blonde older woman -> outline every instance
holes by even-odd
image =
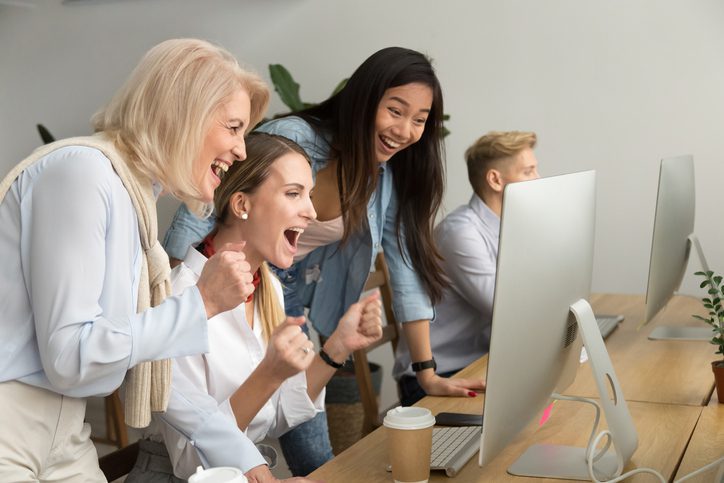
[[[206,266],[196,286],[175,297],[165,299],[170,288],[168,260],[156,240],[156,197],[162,192],[170,193],[204,213],[222,172],[245,156],[244,133],[260,120],[268,104],[269,90],[258,76],[241,68],[231,54],[202,40],[182,39],[165,41],[150,50],[106,108],[94,117],[95,136],[58,141],[37,151],[13,169],[0,185],[0,260],[0,408],[0,481],[104,481],[84,418],[86,396],[107,394],[119,387],[129,369],[141,363],[208,351],[207,320],[245,300],[253,290],[249,266],[238,244],[225,245]],[[127,410],[130,424],[143,427],[150,419],[150,410],[164,410],[168,397],[169,363],[150,366],[142,364],[132,371],[127,386]],[[264,464],[259,456],[248,464]]]

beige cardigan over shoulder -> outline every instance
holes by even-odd
[[[162,302],[171,292],[169,279],[170,269],[168,256],[157,240],[157,220],[156,203],[151,180],[139,175],[127,164],[125,159],[114,143],[101,133],[88,137],[71,138],[55,142],[41,147],[13,168],[0,184],[0,202],[12,184],[24,169],[55,150],[68,146],[86,146],[100,150],[111,162],[115,170],[129,194],[138,218],[140,239],[143,251],[142,268],[138,296],[137,311],[141,312]],[[165,411],[168,403],[171,378],[171,364],[169,360],[142,362],[129,370],[124,381],[125,391],[125,417],[127,425],[138,428],[146,427],[150,423],[152,411]]]

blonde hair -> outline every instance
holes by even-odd
[[[294,142],[282,136],[260,132],[253,132],[246,137],[246,147],[247,157],[244,162],[235,162],[224,176],[214,195],[214,207],[217,219],[215,231],[219,227],[229,223],[228,218],[235,216],[229,213],[229,201],[236,192],[243,192],[249,194],[254,193],[270,174],[270,168],[276,160],[288,153],[296,153],[300,155],[311,165],[311,161],[305,151]],[[285,315],[272,284],[272,274],[265,261],[260,268],[260,283],[255,294],[255,299],[258,304],[263,336],[268,341],[273,329],[285,319]]]
[[[481,137],[467,149],[464,156],[467,164],[469,181],[476,192],[484,185],[487,172],[498,163],[510,158],[526,148],[534,148],[537,142],[537,137],[534,132],[514,131],[503,132],[499,131],[491,131]]]
[[[200,193],[193,176],[193,164],[200,151],[214,115],[240,88],[248,93],[251,103],[249,130],[261,120],[267,108],[270,94],[268,86],[257,74],[243,69],[229,52],[204,40],[194,39],[171,39],[158,44],[146,53],[125,83],[106,106],[94,115],[91,121],[96,132],[103,131],[115,141],[117,147],[129,155],[129,164],[142,174],[160,183],[165,190],[183,201],[198,215],[208,216],[211,206],[198,200]]]

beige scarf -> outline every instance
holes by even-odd
[[[11,185],[24,169],[55,150],[68,146],[86,146],[100,150],[111,162],[115,170],[129,194],[138,218],[140,239],[143,250],[143,258],[137,308],[139,313],[150,307],[158,305],[171,293],[169,258],[157,240],[157,221],[156,202],[151,181],[140,176],[126,163],[124,157],[111,140],[101,133],[90,137],[79,137],[62,140],[40,147],[10,171],[0,184],[0,203]],[[129,426],[140,428],[148,426],[151,418],[151,411],[165,411],[168,401],[171,378],[171,364],[169,360],[142,362],[129,370],[125,379],[125,419]]]

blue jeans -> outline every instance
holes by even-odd
[[[333,458],[332,450],[327,422],[326,413],[322,412],[318,414],[312,419],[297,426],[278,438],[285,459],[293,476],[305,476],[312,472],[326,462]],[[297,271],[295,266],[285,270],[270,265],[270,269],[277,275],[283,286],[285,310],[288,316],[299,316],[304,315],[304,307],[296,292],[296,281]],[[309,335],[309,330],[306,324],[302,328]]]

